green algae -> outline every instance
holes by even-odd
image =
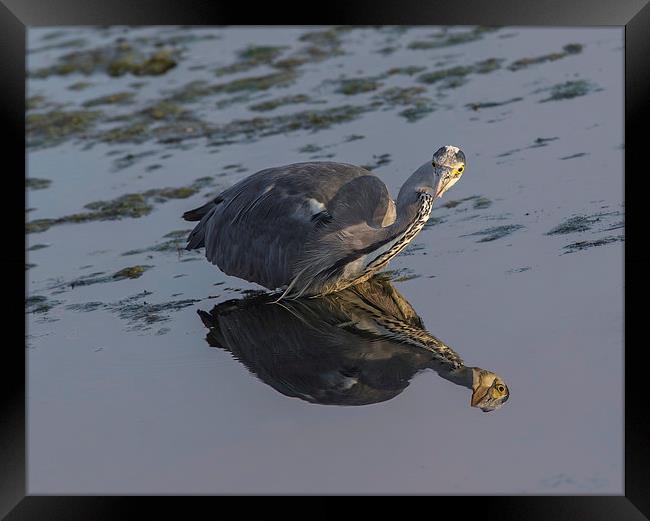
[[[83,103],[83,107],[92,107],[102,105],[115,104],[119,104],[131,101],[135,94],[135,93],[127,91],[123,91],[103,96],[89,100]]]
[[[539,101],[541,102],[546,102],[571,99],[602,90],[601,88],[594,84],[585,80],[574,80],[555,85],[546,89],[542,89],[536,92],[550,91],[550,96]]]
[[[489,207],[492,205],[492,201],[485,197],[482,197],[482,196],[475,199],[473,204],[473,208],[476,209],[484,209]]]
[[[373,154],[373,162],[366,164],[360,166],[368,170],[372,170],[378,168],[391,162],[390,158],[391,154],[389,153],[385,153],[379,155]]]
[[[161,100],[133,114],[126,114],[112,118],[111,121],[118,121],[129,120],[126,124],[103,131],[92,137],[104,142],[115,143],[129,142],[134,143],[140,143],[153,139],[166,143],[179,142],[186,139],[208,135],[211,129],[209,125],[196,117],[189,111],[175,103],[167,100]]]
[[[177,104],[164,100],[162,100],[144,109],[141,113],[142,114],[154,120],[160,120],[173,119],[187,111]]]
[[[516,97],[500,102],[479,102],[469,103],[464,106],[475,111],[486,108],[490,108],[497,107],[517,102],[524,100],[520,97]]]
[[[250,140],[265,136],[275,135],[297,130],[308,130],[315,131],[327,128],[340,123],[352,121],[369,109],[363,106],[344,105],[321,110],[309,110],[272,117],[259,117],[243,120],[235,120],[213,130],[210,136],[214,145],[236,142],[235,138],[242,138]]]
[[[37,250],[46,248],[50,246],[50,244],[46,244],[38,243],[33,245],[28,248],[28,251],[35,251]]]
[[[164,49],[158,50],[149,55],[145,55],[140,52],[135,51],[129,43],[122,41],[110,46],[81,51],[72,52],[63,56],[55,64],[28,73],[29,77],[40,78],[46,78],[53,75],[66,76],[72,74],[81,74],[88,75],[102,71],[110,76],[117,77],[127,74],[132,74],[136,76],[155,75],[161,75],[177,65],[176,56],[177,52]]]
[[[218,76],[246,71],[261,65],[269,65],[287,48],[284,46],[250,46],[238,53],[239,61],[227,66],[219,67],[215,72]]]
[[[393,53],[399,49],[399,46],[385,46],[373,52],[387,56]]]
[[[416,102],[413,106],[403,110],[398,113],[398,115],[404,118],[409,122],[415,122],[425,117],[429,114],[435,110],[435,106],[431,103],[427,102]]]
[[[190,254],[198,253],[193,251],[189,252],[184,249],[184,243],[191,230],[185,230],[182,237],[174,237],[166,241],[160,242],[146,248],[141,248],[127,251],[121,254],[123,256],[128,256],[145,253],[159,252],[166,253],[175,253],[179,255],[186,254]]]
[[[520,229],[525,228],[521,225],[518,225],[504,225],[500,226],[492,227],[466,235],[463,235],[463,237],[468,236],[485,236],[477,242],[481,243],[486,242],[490,242],[507,236]]]
[[[307,44],[285,58],[275,61],[271,64],[274,68],[287,71],[292,71],[303,65],[310,63],[318,63],[331,58],[344,54],[341,37],[342,34],[350,30],[349,26],[343,26],[308,32],[301,35],[298,40]]]
[[[524,267],[515,268],[511,269],[506,272],[507,273],[511,274],[512,273],[520,273],[531,270],[531,267],[529,266],[522,266]]]
[[[161,50],[153,54],[149,57],[141,61],[131,55],[125,56],[115,60],[108,64],[107,73],[111,76],[121,76],[130,73],[137,76],[150,75],[161,75],[165,73],[176,66],[177,62],[169,51]]]
[[[546,235],[562,235],[572,233],[588,231],[592,229],[594,224],[605,221],[609,218],[613,217],[620,216],[620,212],[614,211],[616,212],[603,212],[590,215],[576,215],[567,219],[546,233]],[[622,227],[623,223],[619,223],[613,227],[605,229],[610,230]]]
[[[423,74],[418,77],[417,80],[424,83],[431,84],[450,78],[459,78],[471,74],[473,71],[472,67],[468,66],[457,66]]]
[[[416,40],[411,42],[407,47],[408,49],[419,50],[426,50],[463,44],[473,42],[483,38],[484,33],[495,30],[494,28],[477,27],[468,31],[450,33],[446,30],[441,33],[435,33],[431,35],[430,39],[424,40]]]
[[[550,235],[566,234],[586,231],[591,229],[591,224],[595,223],[599,219],[595,217],[578,215],[570,218],[545,234]]]
[[[495,58],[491,58],[479,62],[473,66],[473,72],[480,74],[485,74],[490,73],[501,68],[501,64],[502,64],[504,60]]]
[[[562,248],[568,250],[563,253],[572,253],[590,248],[596,247],[616,242],[624,242],[624,235],[617,236],[610,236],[600,239],[592,241],[580,241],[572,243]]]
[[[390,105],[408,105],[419,102],[425,101],[429,101],[429,99],[420,95],[426,91],[426,88],[417,86],[415,87],[391,87],[382,91],[375,95],[373,99],[377,99]]]
[[[314,144],[307,144],[299,149],[298,151],[302,153],[314,153],[318,152],[322,150],[322,147],[319,146]]]
[[[145,141],[148,137],[149,125],[145,123],[132,123],[105,131],[98,135],[100,140],[108,143],[123,142],[140,142]]]
[[[163,237],[164,238],[181,239],[185,239],[189,234],[192,230],[192,228],[188,229],[176,230],[166,233]]]
[[[524,58],[517,60],[508,66],[507,68],[512,71],[516,71],[534,65],[547,62],[555,61],[571,55],[582,53],[583,46],[579,44],[569,44],[564,46],[562,51],[543,55],[531,58]]]
[[[139,161],[145,157],[149,157],[156,154],[156,151],[151,150],[138,153],[130,153],[123,156],[113,161],[113,170],[116,171],[124,169],[132,166]]]
[[[225,83],[214,85],[211,92],[215,94],[222,93],[231,93],[245,91],[264,91],[277,86],[288,86],[295,80],[295,74],[288,72],[277,72],[271,74],[241,78]]]
[[[135,266],[127,267],[120,270],[112,275],[112,278],[119,280],[127,278],[130,279],[135,279],[140,277],[150,266],[137,265]]]
[[[45,189],[51,185],[52,181],[48,179],[37,178],[33,178],[29,177],[30,178],[26,178],[26,188],[34,190]]]
[[[46,296],[38,295],[34,295],[26,298],[25,302],[26,312],[29,313],[46,313],[55,306],[61,303],[61,301],[47,298]]]
[[[339,81],[339,87],[336,91],[348,96],[366,92],[373,91],[380,87],[383,84],[376,79],[378,78],[355,78],[351,79],[344,79]]]
[[[441,82],[443,88],[455,88],[465,83],[466,79],[465,77],[471,74],[486,74],[499,69],[503,60],[495,58],[491,58],[466,66],[457,66],[426,73],[418,76],[417,81],[424,83],[431,84]]]
[[[311,97],[301,94],[299,95],[290,95],[262,102],[249,106],[249,110],[256,111],[270,111],[282,106],[294,104],[305,103],[311,101]]]
[[[579,152],[581,153],[570,154],[572,155],[565,156],[558,158],[561,160],[565,160],[572,159],[585,156],[589,154],[585,152]]]
[[[81,91],[93,85],[91,82],[81,81],[72,84],[67,87],[70,90],[77,91]]]
[[[430,98],[422,95],[427,89],[423,87],[416,86],[414,87],[391,87],[380,92],[373,97],[378,103],[382,103],[390,108],[397,106],[408,106],[408,108],[401,110],[398,115],[404,118],[409,122],[416,122],[435,110],[436,106]]]
[[[550,142],[553,141],[560,139],[557,137],[553,137],[547,138],[540,137],[536,138],[533,144],[526,148],[537,148],[545,146]]]
[[[72,136],[77,136],[89,130],[102,113],[98,111],[92,111],[76,110],[66,111],[58,109],[43,113],[29,114],[26,117],[26,129],[28,146],[51,146],[59,143],[65,139]]]
[[[36,109],[41,108],[46,104],[46,97],[39,95],[34,95],[36,96],[31,96],[27,98],[26,103],[26,108],[28,111]]]
[[[193,299],[174,300],[155,304],[149,303],[143,299],[153,293],[145,291],[138,294],[114,303],[108,304],[104,307],[115,313],[122,319],[127,321],[131,326],[130,330],[134,330],[143,331],[151,329],[151,325],[170,320],[170,314],[192,305],[201,300]]]
[[[434,211],[439,208],[444,208],[451,209],[456,207],[467,201],[475,200],[481,197],[477,195],[473,195],[460,199],[450,200],[444,203],[434,207]]]
[[[151,189],[141,193],[126,194],[109,201],[97,201],[86,204],[84,208],[92,211],[73,214],[53,219],[39,219],[26,223],[26,233],[35,233],[44,231],[55,225],[70,223],[80,223],[93,221],[118,220],[125,218],[138,218],[149,214],[153,209],[153,203],[161,203],[173,199],[183,199],[193,195],[203,188],[213,183],[213,179],[209,177],[204,177],[198,179],[188,186],[184,187]]]
[[[213,95],[239,93],[251,93],[259,91],[265,91],[274,87],[288,86],[295,80],[296,76],[292,71],[281,71],[257,76],[250,76],[222,83],[212,84],[202,80],[198,80],[190,82],[172,92],[165,101],[178,102],[194,102],[204,97]]]
[[[406,75],[411,76],[427,69],[421,66],[406,66],[404,67],[397,67],[389,69],[386,73],[387,76],[396,75]]]
[[[129,279],[136,279],[141,277],[144,272],[154,267],[150,265],[137,265],[124,268],[112,274],[105,274],[105,272],[96,272],[81,276],[70,281],[58,282],[49,289],[57,289],[56,293],[61,293],[77,287],[108,283]]]
[[[66,306],[66,309],[75,311],[84,312],[90,312],[105,307],[104,303],[97,301],[91,301],[91,302],[71,304]]]

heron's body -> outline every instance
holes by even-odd
[[[187,249],[205,247],[206,257],[224,272],[261,285],[270,289],[284,288],[286,297],[332,293],[366,280],[383,267],[408,244],[422,228],[429,217],[435,196],[434,186],[435,170],[431,163],[423,164],[403,185],[396,202],[391,197],[384,183],[368,170],[351,164],[330,162],[304,162],[266,169],[251,175],[223,192],[208,204],[184,214],[184,219],[200,221],[189,237]]]

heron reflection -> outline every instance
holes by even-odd
[[[286,396],[295,397],[312,403],[334,405],[366,405],[392,399],[405,389],[415,374],[426,369],[432,369],[444,379],[472,390],[470,405],[486,412],[498,409],[509,397],[508,387],[496,373],[477,367],[468,367],[454,350],[429,333],[413,308],[384,275],[376,277],[346,290],[319,298],[276,302],[273,295],[264,295],[220,303],[209,312],[198,310],[200,317],[209,331],[205,340],[212,346],[227,350],[261,380]]]

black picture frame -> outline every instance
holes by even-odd
[[[641,124],[650,120],[650,7],[647,0],[535,0],[460,0],[338,3],[330,2],[318,9],[312,4],[285,8],[285,13],[276,2],[255,6],[214,1],[129,0],[106,1],[90,0],[0,0],[0,83],[3,138],[2,157],[4,165],[15,164],[15,168],[5,167],[3,179],[10,194],[0,206],[9,236],[0,262],[6,275],[3,286],[5,297],[1,302],[3,320],[18,337],[13,341],[5,334],[0,395],[0,517],[11,521],[26,519],[70,520],[129,519],[145,509],[149,515],[186,518],[188,505],[174,503],[159,496],[149,498],[108,496],[26,496],[25,443],[25,314],[17,302],[25,297],[26,281],[16,275],[22,273],[25,249],[17,246],[26,239],[18,218],[22,210],[18,193],[25,193],[24,181],[16,175],[16,169],[25,170],[25,51],[27,27],[69,25],[241,25],[279,23],[285,25],[370,24],[618,26],[625,27],[625,195],[627,202],[625,226],[625,472],[624,495],[551,496],[545,495],[436,497],[435,509],[440,516],[444,505],[468,515],[507,520],[641,520],[650,518],[650,433],[642,356],[647,346],[633,330],[643,325],[647,296],[649,256],[642,247],[644,221],[642,216],[646,179],[643,156],[647,149]],[[165,509],[152,515],[153,502]],[[204,502],[213,497],[201,497]]]

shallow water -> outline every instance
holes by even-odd
[[[35,179],[26,193],[32,232],[27,235],[28,485],[30,494],[272,493],[621,494],[623,489],[623,33],[621,28],[503,28],[485,32],[471,27],[363,28],[344,30],[311,28],[112,28],[29,29],[28,79],[28,177]],[[390,266],[393,284],[431,333],[460,355],[466,364],[494,371],[506,381],[511,395],[502,408],[486,414],[470,406],[471,391],[442,378],[429,368],[404,376],[399,392],[373,404],[341,406],[317,404],[307,396],[289,396],[248,363],[205,341],[208,331],[197,313],[262,288],[223,274],[196,252],[183,251],[182,231],[193,227],[179,216],[229,185],[265,167],[316,158],[370,166],[396,196],[400,184],[442,144],[460,145],[468,158],[464,177],[435,205],[429,225]],[[46,71],[72,52],[118,48],[122,41],[141,54],[135,65],[165,49],[177,65],[156,76],[136,68],[120,76],[110,76],[110,60],[99,60],[94,71]],[[126,194],[137,194],[137,207],[83,208],[90,202],[114,200]],[[76,118],[43,120],[54,112],[81,111]],[[100,97],[127,91],[121,102],[101,104]],[[283,47],[244,54],[237,54],[252,45]],[[233,83],[238,79],[270,75],[270,79]],[[278,107],[262,111],[257,105],[269,101]],[[266,345],[262,332],[250,341]],[[103,111],[84,124],[87,112]],[[208,176],[212,184],[191,184]],[[114,278],[122,268],[138,268]]]

